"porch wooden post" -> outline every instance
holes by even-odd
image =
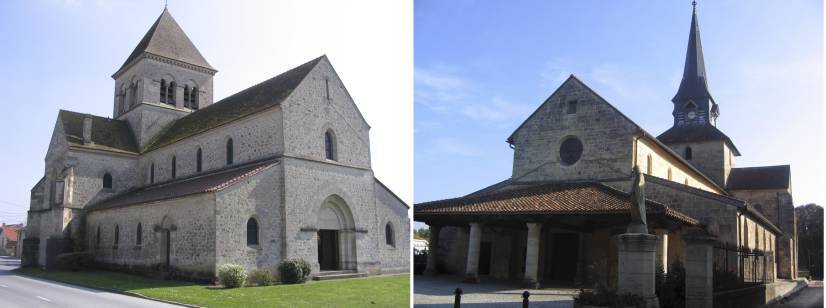
[[[479,282],[478,271],[480,248],[482,232],[482,223],[474,222],[470,224],[469,240],[466,266],[465,281],[475,283]]]
[[[541,231],[542,225],[539,223],[526,223],[528,229],[525,262],[524,284],[529,287],[538,288],[538,266]]]
[[[441,226],[429,226],[430,231],[429,236],[428,248],[427,261],[426,268],[424,274],[427,275],[436,275],[438,272],[437,267],[438,253],[438,249],[439,243],[438,243]]]

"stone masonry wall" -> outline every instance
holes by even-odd
[[[276,164],[261,172],[217,193],[216,204],[216,267],[230,263],[242,265],[248,270],[261,269],[276,271],[278,264],[282,261],[284,240],[284,222],[282,198],[283,190],[283,169],[280,164]],[[257,221],[259,229],[259,245],[247,246],[247,221],[252,218]]]
[[[410,232],[409,209],[406,205],[383,186],[376,181],[374,184],[374,190],[376,197],[375,209],[378,218],[379,230],[384,236],[378,236],[379,257],[382,273],[396,273],[409,272],[410,266],[410,242],[411,236]],[[387,245],[385,238],[385,225],[391,225],[393,231],[394,245]]]
[[[192,277],[205,278],[213,277],[215,269],[215,194],[207,193],[153,203],[89,212],[86,216],[86,236],[87,246],[94,255],[95,261],[111,266],[127,268],[157,270],[164,262],[163,232],[156,232],[156,227],[160,227],[166,217],[178,228],[171,232],[170,255],[170,266],[176,271]],[[136,245],[137,223],[142,225],[142,244]],[[119,239],[117,249],[114,244],[115,225],[119,226]],[[100,243],[96,244],[97,227],[100,227]]]
[[[688,146],[692,148],[692,158],[688,160],[692,165],[714,181],[720,186],[725,187],[726,180],[731,170],[735,164],[734,154],[725,142],[721,141],[710,141],[706,142],[701,142],[674,144],[668,144],[671,149],[682,156]]]
[[[664,179],[699,189],[711,192],[721,193],[720,189],[713,187],[713,184],[706,180],[673,157],[667,151],[651,141],[646,139],[641,139],[637,141],[636,165],[640,166],[641,172]],[[651,156],[651,173],[648,172],[648,157]]]

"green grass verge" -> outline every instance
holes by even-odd
[[[121,273],[98,271],[72,272],[54,272],[25,268],[16,271],[28,275],[73,284],[121,290],[154,298],[207,307],[409,307],[409,275],[389,276],[379,276],[353,279],[316,282],[309,282],[305,284],[283,285],[229,289],[222,289],[209,286],[177,281],[157,280]]]

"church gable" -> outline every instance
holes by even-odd
[[[285,155],[300,157],[366,168],[370,168],[369,137],[369,126],[326,56],[322,56],[318,63],[307,75],[282,107],[284,114],[284,137]]]
[[[607,179],[621,177],[626,177],[630,174],[632,158],[632,138],[639,127],[578,79],[572,75],[507,139],[514,147],[513,181],[551,181]]]

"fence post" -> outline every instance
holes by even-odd
[[[527,290],[522,293],[523,302],[522,300],[522,307],[524,308],[528,308],[529,306],[529,298],[530,294]]]
[[[461,297],[463,293],[462,289],[460,288],[456,288],[454,292],[455,296],[454,303],[454,308],[459,308],[461,305]]]

